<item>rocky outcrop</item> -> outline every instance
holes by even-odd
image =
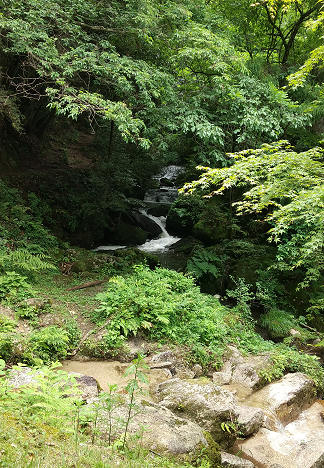
[[[238,406],[238,417],[237,421],[240,433],[245,437],[250,435],[258,431],[262,425],[264,420],[264,412],[260,408],[256,408],[242,405],[243,406]]]
[[[196,423],[205,430],[209,432],[215,441],[223,447],[229,447],[235,442],[235,437],[233,425],[237,418],[238,414],[237,408],[233,394],[210,382],[206,379],[193,379],[181,380],[177,378],[160,384],[158,388],[158,397],[160,401],[160,406],[172,410],[175,414],[180,415]]]
[[[321,414],[323,407],[321,404],[316,402],[308,409],[301,413],[299,417],[293,422],[282,428],[281,432],[276,432],[263,428],[258,433],[244,441],[240,441],[236,446],[234,450],[241,451],[243,458],[250,460],[258,466],[268,468],[279,466],[282,468],[322,468],[324,465],[324,426]]]
[[[124,215],[124,221],[147,232],[148,238],[152,239],[159,236],[162,232],[162,228],[153,220],[149,217],[142,213],[137,212],[133,211]]]
[[[295,373],[293,374],[288,374],[278,381],[270,384],[253,394],[247,399],[246,404],[250,404],[257,407],[265,408],[273,414],[285,425],[296,419],[302,411],[308,407],[315,401],[316,395],[315,386],[313,380],[306,375],[301,373]]]
[[[98,396],[99,388],[100,388],[96,379],[90,376],[71,372],[65,375],[71,378],[69,383],[67,379],[62,380],[62,387],[67,394],[66,396],[75,396],[85,401]],[[23,386],[37,385],[37,376],[44,376],[45,374],[40,370],[36,371],[28,367],[20,367],[10,371],[9,375],[8,382],[12,388],[19,388]],[[69,393],[69,389],[73,384],[75,380],[78,391],[77,395]],[[60,381],[53,384],[56,385],[60,384]]]
[[[144,244],[148,237],[148,233],[142,229],[133,225],[123,222],[125,221],[121,221],[115,228],[112,235],[111,233],[109,237],[107,237],[107,241],[111,242],[115,242],[122,245],[139,245]]]
[[[224,364],[220,371],[213,374],[213,381],[220,384],[239,383],[254,390],[261,385],[261,379],[258,373],[259,370],[269,365],[270,365],[269,356],[268,354],[263,355],[243,357],[241,353],[233,346],[229,346],[224,360]]]
[[[193,422],[178,416],[173,413],[168,409],[142,400],[142,403],[137,405],[136,413],[131,419],[128,429],[129,435],[142,433],[141,443],[144,447],[160,455],[168,455],[166,454],[179,455],[194,454],[207,444],[203,431],[198,425]],[[118,422],[127,420],[129,408],[126,403],[115,410],[112,430],[115,436],[123,433],[125,427]],[[100,411],[99,428],[105,432],[109,423],[109,414],[104,411]],[[143,426],[146,430],[142,431]]]

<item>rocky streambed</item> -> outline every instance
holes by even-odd
[[[130,434],[142,433],[142,444],[156,455],[172,454],[191,461],[197,457],[203,447],[208,447],[211,467],[219,466],[220,461],[224,467],[263,468],[320,468],[324,466],[324,401],[316,399],[315,383],[306,375],[301,373],[286,374],[282,379],[260,388],[259,369],[267,365],[268,355],[244,357],[236,348],[229,346],[223,368],[208,377],[202,377],[200,366],[186,367],[177,353],[170,350],[145,358],[149,366],[148,376],[150,380],[148,396],[138,397],[138,408],[128,428]],[[122,374],[128,365],[117,361],[64,361],[63,369],[75,373],[88,412],[94,411],[100,398],[97,382],[104,388],[109,383],[123,384]],[[126,417],[128,412],[127,395],[123,394],[124,402],[114,409],[113,419],[103,407],[98,423],[103,433],[107,430],[108,421],[112,421],[115,434],[120,430],[117,422]],[[19,371],[14,371],[10,381],[14,387],[29,383],[26,369]]]

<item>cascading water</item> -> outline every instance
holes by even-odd
[[[178,188],[170,185],[183,170],[181,166],[171,165],[162,169],[160,173],[152,178],[158,181],[160,187],[148,190],[145,195],[144,200],[147,206],[146,210],[142,210],[142,213],[157,223],[161,227],[162,231],[159,238],[150,240],[137,248],[143,251],[153,253],[161,253],[171,245],[180,240],[180,238],[169,235],[166,229],[166,216],[160,216],[158,217],[147,213],[148,208],[158,205],[167,205],[171,206],[178,196]],[[165,182],[169,182],[167,186]]]
[[[162,232],[158,238],[147,241],[143,244],[137,247],[141,250],[150,253],[156,253],[161,252],[180,239],[178,237],[170,236],[166,230],[165,225],[166,227],[166,217],[162,216],[158,217],[148,214],[145,210],[141,210],[142,213],[155,222],[159,225],[162,230]]]
[[[158,187],[147,191],[144,198],[146,209],[140,210],[140,213],[146,216],[159,225],[162,231],[159,237],[146,241],[144,244],[137,246],[140,250],[150,253],[167,256],[168,247],[177,242],[180,238],[169,235],[166,229],[166,216],[155,216],[147,212],[152,208],[163,205],[169,208],[178,196],[178,188],[173,184],[177,176],[184,170],[181,166],[171,165],[162,169],[160,173],[152,178],[158,181]],[[95,249],[97,251],[122,249],[127,247],[122,245],[109,245],[107,246],[100,246]]]

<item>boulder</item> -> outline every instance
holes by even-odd
[[[87,272],[97,271],[104,267],[107,263],[112,265],[115,261],[113,256],[105,254],[97,254],[92,256],[81,258],[71,263],[70,267],[71,271],[76,273]]]
[[[192,368],[192,372],[194,372],[194,377],[198,377],[202,376],[203,372],[203,369],[201,365],[197,364]]]
[[[235,442],[235,423],[238,413],[234,397],[232,393],[226,391],[212,383],[206,379],[195,379],[181,380],[177,378],[160,384],[158,388],[158,397],[160,401],[160,406],[170,409],[176,414],[186,418],[196,423],[201,427],[209,432],[215,441],[222,447],[229,447]]]
[[[270,384],[258,391],[254,393],[246,400],[246,404],[264,409],[268,411],[279,419],[284,426],[296,419],[303,410],[307,408],[315,401],[316,395],[316,391],[314,381],[304,374],[300,373],[288,374],[278,381]]]
[[[242,434],[245,437],[253,433],[257,432],[260,428],[263,422],[264,418],[264,414],[262,410],[258,408],[250,407],[241,405],[243,406],[238,406],[238,419],[237,421],[239,426],[239,430]]]
[[[146,401],[142,401],[136,408],[136,414],[132,416],[129,424],[128,431],[129,435],[141,433],[141,445],[146,448],[162,455],[172,454],[173,455],[184,455],[193,454],[198,450],[207,445],[202,429],[195,423],[175,415],[168,409]],[[125,403],[114,411],[113,424],[113,433],[115,437],[123,433],[124,427],[119,421],[127,420],[129,408],[127,404]],[[98,428],[105,432],[109,425],[109,414],[104,411],[99,411],[100,418],[98,422]],[[143,425],[146,430],[142,431]]]
[[[14,388],[18,388],[22,386],[30,385],[36,383],[35,376],[36,375],[40,375],[41,371],[36,372],[32,369],[28,367],[21,367],[18,369],[14,369],[10,371],[8,381],[10,385]]]
[[[147,232],[149,238],[154,238],[160,236],[158,235],[162,233],[162,228],[152,219],[144,214],[140,213],[133,211],[135,212],[128,213],[127,216],[127,222]]]
[[[162,177],[160,180],[160,186],[170,187],[174,187],[175,184],[174,181],[165,177]]]
[[[98,396],[98,383],[96,379],[90,376],[71,372],[67,374],[74,378],[77,385],[78,390],[80,393],[72,395],[84,400],[87,400]],[[10,371],[8,382],[14,388],[18,388],[22,386],[33,385],[37,384],[37,379],[34,377],[44,374],[41,370],[36,371],[28,367],[21,367],[18,369],[14,369]],[[67,389],[67,396],[73,396],[70,394],[68,394],[68,389],[73,384],[68,382],[62,379],[62,388]]]
[[[270,365],[269,356],[268,354],[253,356],[243,357],[241,353],[233,346],[228,346],[227,351],[221,371],[224,375],[224,379],[229,379],[227,383],[239,383],[254,390],[261,385],[261,379],[258,374],[258,371],[268,365]]]
[[[173,352],[169,350],[162,352],[157,354],[152,357],[152,363],[156,363],[163,362],[167,361],[176,362],[176,358],[177,359]]]
[[[170,205],[166,204],[159,204],[159,205],[149,208],[147,211],[148,214],[153,216],[155,217],[159,217],[163,216],[166,217],[170,208]]]
[[[300,414],[299,418],[289,424],[280,432],[274,432],[264,428],[260,429],[258,433],[244,441],[237,442],[233,451],[242,451],[243,458],[251,461],[258,466],[269,468],[279,467],[282,468],[322,468],[324,465],[324,424],[321,414],[323,407],[319,402],[315,402],[312,406]]]
[[[109,239],[109,241],[114,241],[119,244],[126,245],[140,245],[144,244],[148,237],[148,233],[142,229],[138,227],[128,224],[122,221],[116,226],[113,234],[113,238]]]
[[[214,372],[212,375],[213,382],[217,385],[222,385],[229,384],[232,378],[232,373],[230,372]]]
[[[247,460],[245,460],[239,457],[225,452],[221,452],[221,462],[223,467],[234,468],[255,468],[255,465],[251,462]]]

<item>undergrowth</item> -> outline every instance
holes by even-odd
[[[99,401],[90,409],[90,405],[83,405],[75,378],[60,370],[58,363],[32,371],[25,369],[33,380],[29,385],[20,387],[19,392],[14,391],[8,378],[13,375],[3,370],[5,362],[0,359],[0,464],[1,468],[113,468],[120,466],[127,468],[190,468],[191,464],[160,456],[156,456],[137,443],[138,437],[126,437],[129,423],[136,408],[135,396],[138,392],[138,381],[143,379],[145,374],[141,373],[142,361],[137,359],[128,370],[128,375],[135,375],[129,380],[125,389],[131,397],[130,403],[113,387],[111,392],[101,392]],[[96,423],[97,419],[96,405],[98,409],[106,412],[107,423],[112,420],[114,425],[118,424],[119,428],[117,433],[109,432],[109,438],[106,437],[106,429],[100,429]],[[129,416],[124,422],[114,415],[114,410],[123,404],[129,409]],[[209,468],[207,464],[198,464],[202,468]],[[23,371],[23,367],[17,367],[13,370]]]

